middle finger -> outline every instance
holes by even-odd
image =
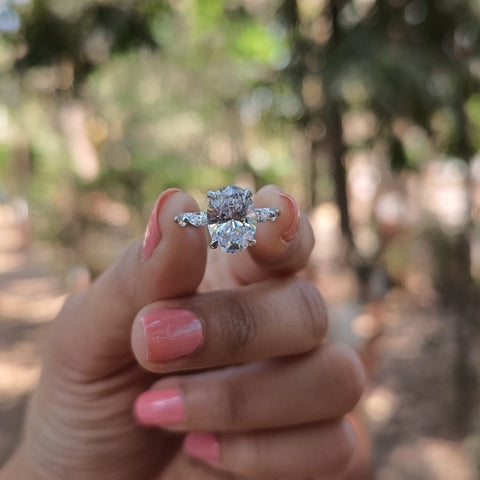
[[[359,399],[363,390],[364,374],[358,358],[350,348],[336,344],[326,344],[305,355],[198,373],[165,377],[154,384],[152,388],[138,397],[134,407],[137,420],[144,424],[164,427],[178,431],[205,431],[224,432],[249,431],[290,426],[340,417],[351,410]]]
[[[158,373],[202,369],[253,362],[260,360],[310,351],[322,342],[327,326],[327,318],[323,300],[315,287],[304,279],[292,278],[285,280],[271,280],[231,290],[210,292],[182,299],[156,302],[143,308],[134,320],[132,332],[132,348],[138,362],[147,370]]]

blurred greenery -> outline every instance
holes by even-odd
[[[104,269],[129,239],[140,234],[157,195],[167,187],[182,187],[204,202],[205,191],[233,183],[256,187],[275,182],[294,195],[312,215],[317,232],[336,219],[342,236],[340,259],[356,273],[360,302],[369,302],[393,284],[414,285],[425,298],[432,287],[436,301],[452,313],[456,341],[457,423],[462,434],[469,430],[477,392],[472,350],[480,311],[480,2],[473,0],[120,0],[0,0],[0,203],[16,196],[28,199],[35,239],[44,239],[57,247],[59,263],[85,265],[94,276]],[[385,279],[381,286],[371,287],[375,278]],[[316,212],[332,214],[319,221]]]
[[[274,181],[295,194],[306,208],[333,198],[339,207],[341,227],[355,263],[368,261],[357,246],[355,220],[350,217],[348,197],[349,159],[360,152],[378,152],[385,166],[398,176],[406,169],[419,172],[431,159],[457,157],[467,163],[475,156],[480,140],[480,102],[478,96],[480,73],[479,5],[476,1],[410,0],[345,0],[336,2],[305,0],[239,0],[231,2],[216,0],[158,2],[151,0],[36,1],[3,1],[0,12],[0,127],[0,169],[11,194],[27,196],[34,211],[46,221],[37,223],[39,235],[56,238],[82,255],[76,243],[90,223],[88,208],[78,208],[91,192],[103,192],[109,200],[125,205],[133,219],[130,225],[140,225],[159,190],[176,185],[198,194],[213,186],[236,182],[260,186]]]

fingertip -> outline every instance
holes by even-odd
[[[134,403],[133,410],[134,417],[138,423],[145,425],[163,427],[173,427],[181,423],[185,418],[184,402],[182,397],[182,393],[178,388],[164,389],[159,389],[153,388],[141,394],[137,397]]]
[[[358,444],[358,440],[357,433],[353,424],[348,418],[344,418],[341,422],[341,428],[343,436],[343,449],[339,449],[342,451],[342,455],[340,455],[340,459],[339,463],[340,469],[344,474],[348,470],[354,459]]]
[[[286,242],[293,240],[297,234],[300,226],[300,221],[301,217],[299,208],[297,203],[293,197],[281,191],[280,195],[281,199],[285,200],[287,202],[282,202],[288,204],[286,210],[291,218],[288,219],[287,225],[289,225],[287,229],[283,231],[282,235],[282,239]]]
[[[269,207],[278,210],[280,214],[275,221],[268,221],[257,226],[256,240],[257,244],[253,247],[229,260],[232,275],[244,284],[260,281],[279,274],[287,274],[294,273],[306,266],[314,244],[313,230],[306,215],[302,214],[294,198],[275,185],[268,185],[259,190],[253,199],[256,208],[264,208]]]
[[[183,449],[189,456],[208,463],[218,464],[220,460],[220,443],[216,436],[210,433],[202,432],[192,432],[187,435],[184,440]]]
[[[148,349],[146,336],[145,327],[142,321],[143,313],[145,309],[142,309],[137,315],[134,320],[132,324],[131,339],[131,346],[133,354],[139,364],[147,370],[146,365],[148,361]]]
[[[142,260],[145,262],[149,260],[157,246],[160,240],[159,217],[159,213],[163,210],[163,205],[171,195],[181,191],[176,188],[171,188],[162,192],[157,199],[151,213],[147,227],[144,236],[142,248]]]
[[[206,237],[204,227],[197,227],[189,226],[182,228],[175,221],[175,217],[182,212],[189,211],[198,211],[199,207],[194,198],[188,194],[180,191],[173,191],[165,199],[158,212],[158,221],[159,241],[146,264],[144,275],[151,278],[145,278],[141,285],[149,291],[148,300],[155,298],[154,291],[161,291],[163,298],[183,296],[195,291],[203,277],[206,261]]]
[[[273,185],[269,185],[259,190],[254,198],[256,208],[271,207],[281,212],[274,222],[269,221],[261,225],[257,232],[257,244],[261,247],[250,252],[259,257],[263,254],[267,257],[271,257],[275,255],[274,246],[278,251],[279,256],[284,255],[285,249],[288,245],[288,243],[294,241],[300,229],[301,219],[301,215],[300,210],[296,201],[292,196],[282,191],[278,186]]]

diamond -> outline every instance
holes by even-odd
[[[181,227],[185,227],[189,224],[193,226],[202,226],[207,224],[207,213],[201,211],[199,212],[186,212],[176,216],[175,220]]]
[[[207,225],[211,239],[210,248],[219,248],[228,253],[240,252],[256,244],[255,236],[258,222],[275,221],[280,214],[279,210],[270,207],[266,208],[254,208],[252,200],[253,192],[251,188],[243,189],[239,187],[230,185],[216,191],[210,191],[206,194],[209,199],[209,206],[207,211],[191,212],[182,212],[173,219],[182,227],[189,225],[198,227]]]
[[[211,237],[211,246],[214,248],[218,247],[222,250],[228,253],[234,253],[242,251],[250,246],[255,244],[255,237],[257,225],[257,216],[252,202],[250,190],[230,185],[214,192],[209,192],[209,205],[207,212],[208,229]]]
[[[275,221],[280,214],[279,210],[274,209],[270,207],[266,207],[268,208],[259,208],[255,209],[257,217],[258,222],[265,222],[269,220],[274,221]]]

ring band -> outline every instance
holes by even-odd
[[[250,188],[244,189],[240,187],[230,185],[215,191],[210,191],[206,194],[209,199],[209,204],[206,211],[190,212],[182,212],[173,219],[182,227],[189,225],[197,227],[202,226],[207,226],[211,239],[210,248],[219,248],[228,253],[237,253],[256,244],[255,236],[258,222],[275,221],[280,214],[279,210],[270,207],[264,208],[255,208],[252,199],[254,191]]]

